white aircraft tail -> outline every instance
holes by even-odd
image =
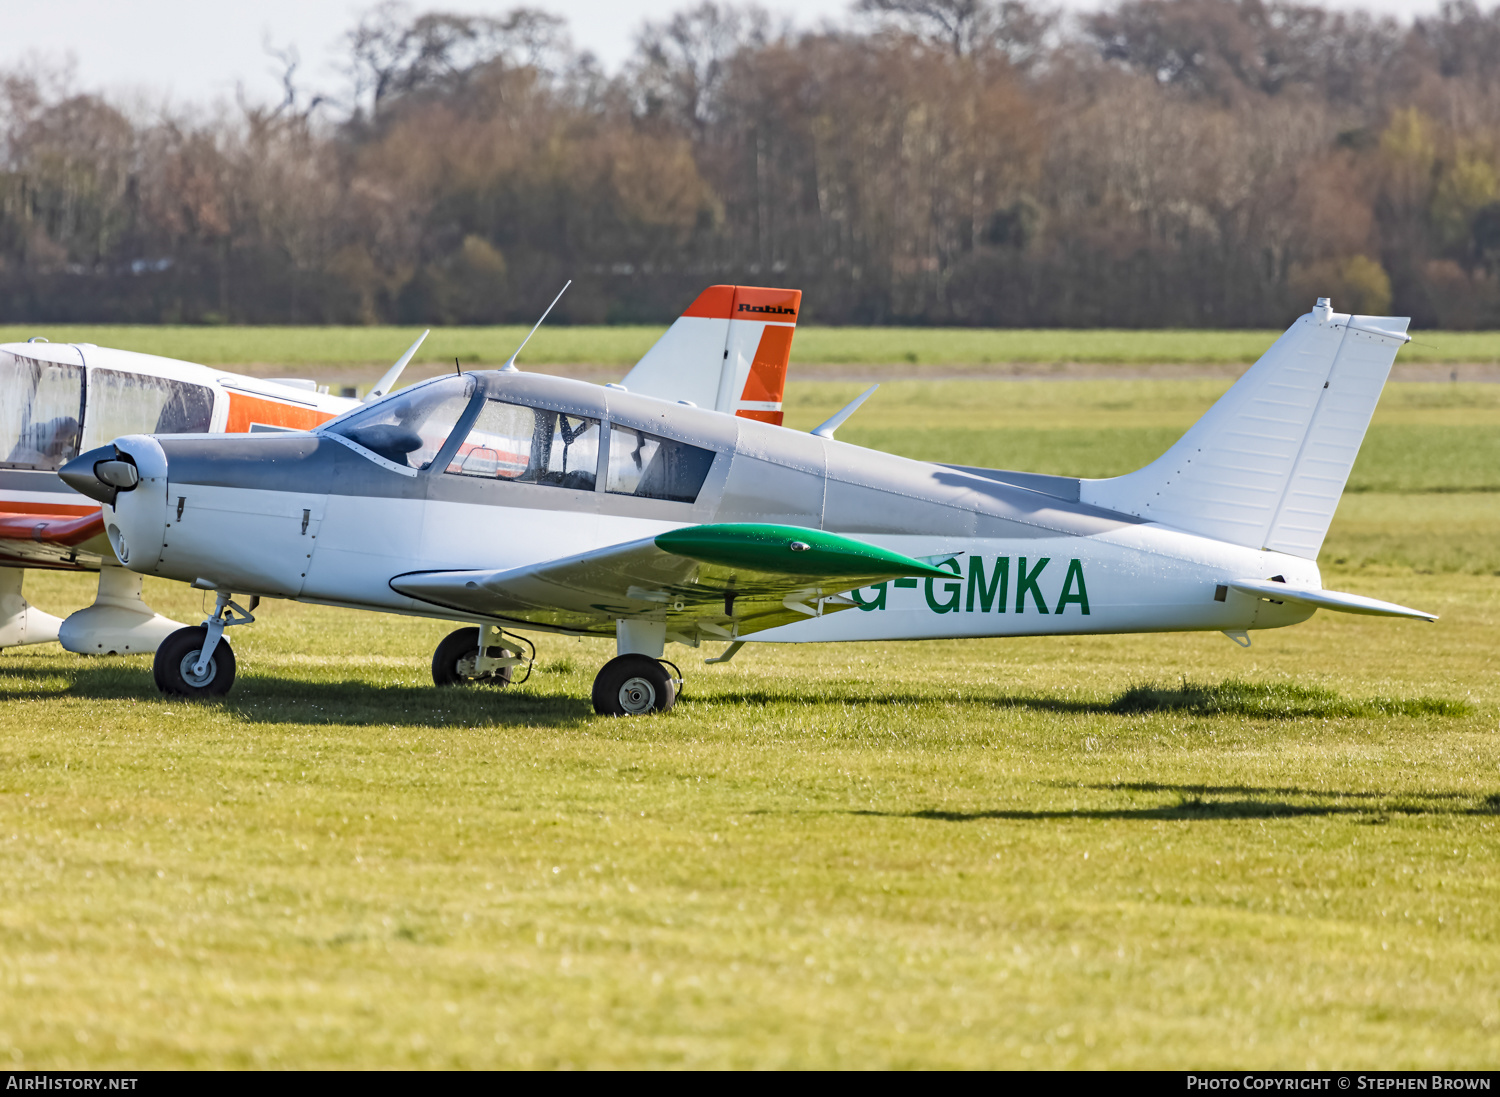
[[[672,401],[687,401],[697,406],[780,425],[786,373],[801,296],[800,290],[721,285],[707,288],[620,382],[629,391]]]
[[[1315,310],[1299,319],[1162,458],[1133,473],[1110,479],[1080,481],[1080,500],[1242,546],[1316,559],[1399,347],[1406,342],[1409,318],[1358,316],[1334,313],[1327,299],[1320,299]]]

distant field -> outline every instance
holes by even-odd
[[[793,345],[793,363],[809,365],[836,364],[986,365],[995,363],[1228,364],[1253,362],[1280,333],[1273,331],[997,330],[979,329],[841,328],[800,326]],[[61,342],[87,342],[216,365],[266,364],[290,367],[356,365],[392,361],[419,335],[421,328],[359,327],[222,327],[86,326],[36,324],[0,326],[0,341],[21,341],[37,334]],[[525,350],[523,363],[619,366],[635,363],[666,328],[658,326],[565,327],[544,325]],[[504,363],[525,334],[527,327],[436,328],[420,352],[419,362],[448,363],[456,357],[468,366]],[[1418,333],[1400,355],[1406,363],[1500,363],[1500,332]]]
[[[897,380],[884,384],[838,433],[840,439],[924,460],[1088,477],[1110,476],[1141,467],[1163,453],[1228,388],[1225,381],[1095,380],[978,382]],[[1500,492],[1500,386],[1490,384],[1410,383],[1386,388],[1349,483],[1348,492]],[[797,382],[788,387],[787,425],[808,430],[867,387],[859,383]]]
[[[267,601],[234,637],[242,678],[226,702],[198,707],[155,694],[147,658],[76,658],[50,646],[0,655],[0,1059],[24,1068],[277,1067],[1054,1067],[1492,1069],[1500,1052],[1500,385],[1408,383],[1388,389],[1321,558],[1326,585],[1436,611],[1436,624],[1322,613],[1298,627],[1257,633],[1247,652],[1216,633],[747,648],[726,666],[702,665],[719,647],[668,649],[687,675],[686,697],[668,717],[606,722],[591,715],[588,684],[610,645],[539,636],[540,668],[508,692],[432,689],[427,665],[446,624]],[[1113,476],[1154,458],[1218,396],[1228,380],[893,382],[881,388],[838,435],[918,457]],[[864,386],[798,381],[788,395],[788,425],[810,428]],[[88,577],[30,573],[27,596],[62,614],[92,599]],[[179,620],[202,617],[202,593],[152,578],[146,597]]]

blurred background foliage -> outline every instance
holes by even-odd
[[[798,32],[755,7],[703,3],[641,30],[632,60],[615,75],[572,47],[562,19],[524,7],[497,19],[381,5],[364,15],[345,38],[347,87],[306,89],[287,53],[282,103],[143,111],[82,90],[64,73],[35,68],[0,73],[0,322],[495,324],[533,319],[567,277],[576,281],[557,313],[563,323],[664,322],[710,282],[780,283],[805,289],[805,319],[837,324],[1278,328],[1323,295],[1345,310],[1410,314],[1420,327],[1500,328],[1500,11],[1452,1],[1416,22],[1262,0],[1129,0],[1077,18],[1017,0],[860,0],[843,26]]]

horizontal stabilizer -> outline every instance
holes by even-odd
[[[430,333],[430,329],[426,329],[386,373],[378,381],[364,399],[363,403],[369,403],[379,399],[390,393],[412,358]]]
[[[1234,590],[1275,601],[1298,603],[1347,613],[1408,618],[1435,621],[1438,615],[1363,596],[1326,590],[1311,590],[1271,581],[1237,580],[1227,584]]]

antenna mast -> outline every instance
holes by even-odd
[[[554,299],[528,334],[510,357],[502,368],[502,372],[517,372],[516,360],[519,354],[529,340],[540,327],[562,296],[571,285],[571,278]]]

